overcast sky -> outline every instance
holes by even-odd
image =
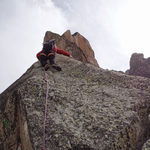
[[[95,56],[101,68],[110,70],[125,71],[129,68],[129,63],[131,55],[135,52],[139,53],[143,53],[145,58],[150,57],[150,7],[150,0],[0,0],[0,70],[0,93],[2,92],[17,79],[37,60],[35,56],[41,49],[44,36],[46,31],[51,31],[60,35],[62,35],[65,31],[69,29],[73,35],[77,31],[86,38],[90,43],[95,53]]]

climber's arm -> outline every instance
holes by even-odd
[[[54,46],[53,51],[59,54],[63,54],[64,55],[72,58],[72,56],[67,52],[61,49],[59,49],[55,47]]]

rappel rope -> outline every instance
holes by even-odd
[[[45,80],[47,85],[46,88],[46,96],[45,109],[44,115],[43,128],[43,146],[42,150],[45,150],[45,132],[46,120],[47,106],[48,92],[48,81],[45,70],[44,68]]]

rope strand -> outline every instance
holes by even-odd
[[[46,96],[45,109],[44,117],[43,126],[43,146],[42,150],[45,150],[45,132],[46,120],[47,106],[48,92],[48,81],[45,70],[44,68],[45,80],[47,84],[46,89]]]

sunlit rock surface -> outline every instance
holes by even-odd
[[[89,63],[97,67],[99,67],[99,66],[96,59],[95,60],[94,52],[88,40],[79,33],[77,32],[74,34],[72,36],[70,30],[68,30],[61,36],[59,35],[50,31],[47,31],[44,38],[44,42],[48,40],[55,39],[56,39],[56,43],[57,47],[64,50],[68,52],[72,55],[74,59],[81,61],[85,63]]]

